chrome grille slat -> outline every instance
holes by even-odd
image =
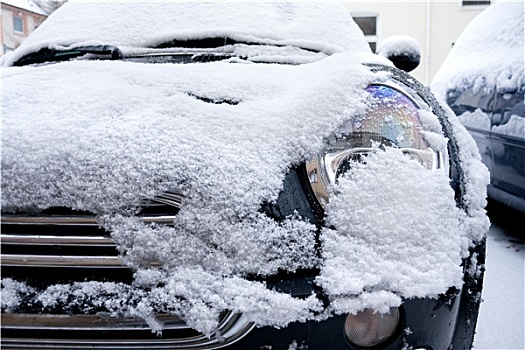
[[[110,268],[120,268],[124,267],[122,261],[116,256],[71,256],[49,255],[37,255],[7,254],[1,254],[1,262],[2,266],[51,267],[67,267],[78,268],[87,267]]]
[[[2,214],[1,221],[5,224],[32,225],[63,225],[86,226],[98,226],[95,216],[28,216],[18,215]]]
[[[60,328],[60,329],[77,330],[85,329],[94,330],[106,330],[110,327],[118,328],[120,330],[149,330],[149,326],[144,321],[133,319],[124,319],[101,315],[61,315],[39,314],[3,314],[2,319],[3,327],[13,329],[24,329],[28,330],[33,329],[50,330]],[[165,330],[176,329],[188,329],[188,327],[181,318],[175,315],[162,314],[155,317],[163,323]]]
[[[61,216],[52,216],[48,217],[40,216],[23,216],[2,214],[1,222],[5,224],[20,225],[43,225],[72,226],[79,227],[77,226],[100,227],[95,217],[83,217]],[[151,215],[152,216],[142,216],[138,218],[145,223],[172,223],[175,218],[175,215],[159,215],[155,216]]]
[[[77,331],[102,332],[104,338],[75,338],[59,339],[34,337],[30,338],[12,337],[2,337],[2,346],[7,348],[56,349],[70,349],[87,348],[116,350],[121,349],[211,349],[219,349],[234,343],[249,333],[256,326],[242,315],[226,312],[220,321],[216,334],[210,337],[200,333],[174,338],[133,339],[111,338],[106,337],[110,331],[125,332],[149,331],[144,323],[133,320],[119,319],[115,318],[111,320],[97,315],[33,315],[3,314],[2,326],[5,330],[18,329],[24,332],[39,331],[47,332],[52,331],[66,332]],[[159,320],[166,321],[163,332],[173,331],[183,335],[185,331],[193,331],[177,316],[163,314],[158,316]],[[108,322],[107,327],[101,328],[88,326],[94,322]],[[49,323],[54,323],[56,327],[50,327]],[[43,324],[35,325],[35,321]],[[126,327],[126,324],[136,325]]]
[[[24,235],[2,234],[1,239],[3,244],[28,244],[51,245],[66,245],[89,246],[105,245],[103,246],[115,246],[115,243],[111,237],[107,236],[62,236],[40,235]]]

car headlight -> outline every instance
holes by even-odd
[[[431,110],[422,100],[417,98],[417,94],[410,92],[409,88],[391,83],[387,84],[379,83],[368,86],[366,90],[370,95],[370,108],[365,115],[346,121],[328,138],[326,146],[323,151],[306,164],[309,180],[314,193],[321,205],[324,206],[329,200],[327,188],[341,175],[348,169],[352,161],[360,161],[369,153],[385,147],[391,147],[396,148],[420,162],[429,169],[439,169],[445,167],[446,150],[435,149],[425,138],[425,129],[421,121],[420,114],[421,110]]]

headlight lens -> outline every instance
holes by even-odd
[[[379,344],[385,341],[393,335],[397,329],[400,318],[400,313],[398,308],[390,308],[388,313],[381,314],[370,309],[366,309],[354,315],[348,315],[346,319],[344,328],[346,337],[352,343],[364,347],[371,347]]]
[[[370,103],[371,107],[366,115],[347,121],[330,137],[324,150],[311,161],[307,162],[306,166],[311,186],[319,202],[324,206],[329,200],[327,189],[330,184],[335,183],[336,179],[348,169],[352,161],[359,161],[368,153],[376,150],[381,147],[394,147],[414,158],[430,169],[442,168],[444,164],[442,152],[433,149],[424,137],[424,129],[420,119],[420,112],[423,101],[417,101],[409,97],[408,93],[403,92],[403,88],[395,85],[375,84],[369,86],[366,90],[370,95]]]

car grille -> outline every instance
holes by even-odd
[[[171,315],[157,315],[157,319],[164,322],[162,338],[156,337],[145,323],[131,319],[119,319],[95,315],[60,315],[38,314],[2,314],[2,348],[7,349],[15,348],[20,349],[76,349],[83,348],[106,349],[219,349],[236,342],[250,332],[254,326],[242,315],[225,312],[221,317],[216,334],[209,338],[188,327],[179,317]]]
[[[42,289],[55,283],[69,283],[77,281],[105,281],[131,283],[133,274],[120,260],[116,246],[109,233],[99,227],[94,216],[82,213],[63,212],[36,216],[3,214],[1,218],[1,253],[2,277],[24,282]],[[52,314],[26,308],[18,313],[2,313],[2,348],[53,349],[93,348],[102,349],[214,349],[226,346],[245,336],[253,328],[253,324],[247,321],[243,315],[225,312],[221,316],[217,332],[212,337],[208,337],[190,328],[176,315],[160,314],[155,317],[164,324],[161,337],[152,333],[147,324],[141,320],[117,318],[102,314],[91,315],[62,313]],[[177,212],[166,213],[166,203],[157,202],[150,205],[140,216],[142,221],[169,224]]]

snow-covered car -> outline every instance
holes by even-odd
[[[512,2],[501,1],[493,4],[486,9],[467,26],[458,39],[434,79],[432,85],[433,92],[450,106],[473,137],[478,145],[484,164],[488,167],[491,179],[488,189],[488,194],[491,198],[525,213],[525,115],[524,94],[525,90],[524,57],[524,7],[522,1]]]
[[[484,210],[488,175],[472,139],[448,107],[440,105],[426,88],[383,57],[375,56],[345,8],[333,3],[251,3],[95,2],[69,1],[45,21],[15,52],[3,57],[2,178],[2,346],[7,348],[200,349],[425,349],[470,348],[474,334],[482,286],[485,238],[489,223]]]

